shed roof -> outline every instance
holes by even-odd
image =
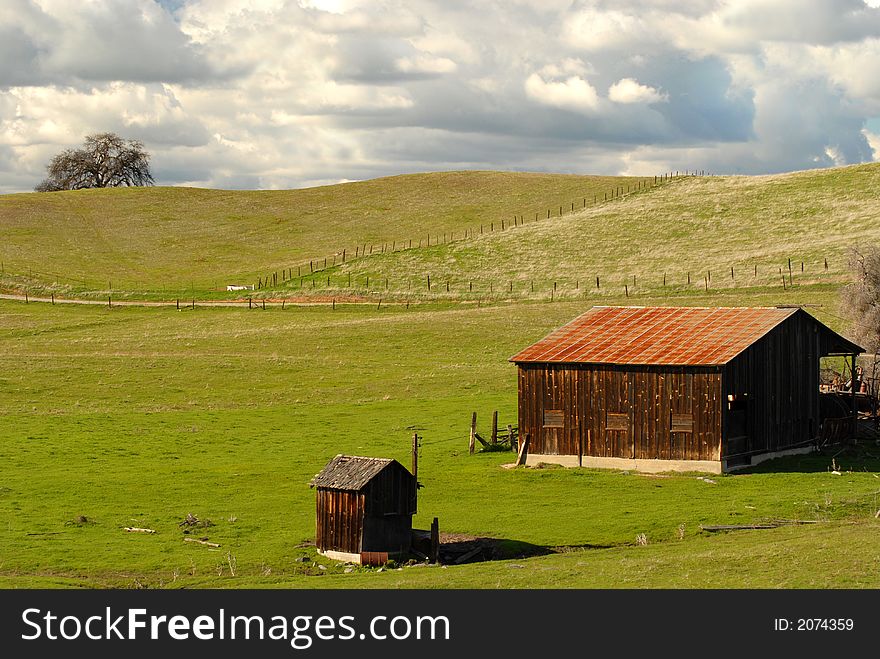
[[[512,357],[512,362],[569,363],[607,363],[633,365],[669,365],[712,366],[725,364],[786,319],[802,310],[796,308],[758,307],[744,308],[672,307],[616,307],[596,306]],[[859,348],[820,323],[816,322],[840,340],[835,343]]]
[[[406,469],[393,459],[350,456],[339,454],[332,459],[310,482],[310,486],[341,490],[357,491],[361,489],[383,470],[393,463],[398,465],[401,469]]]

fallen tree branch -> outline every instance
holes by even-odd
[[[220,547],[220,544],[207,541],[208,540],[187,537],[183,539],[185,543],[186,542],[198,543],[199,544],[217,548]]]
[[[755,524],[753,525],[720,525],[706,526],[702,525],[700,526],[701,530],[710,532],[734,530],[758,530],[778,528],[779,524]]]

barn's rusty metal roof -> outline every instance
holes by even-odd
[[[318,487],[341,490],[358,491],[390,464],[398,462],[392,459],[351,456],[341,454],[334,457],[310,482],[310,487]]]
[[[798,312],[797,308],[613,307],[594,307],[511,358],[512,362],[571,363],[601,363],[639,365],[682,365],[705,366],[723,365],[786,319]]]

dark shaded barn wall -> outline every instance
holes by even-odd
[[[576,455],[633,459],[720,460],[721,418],[721,369],[717,367],[626,366],[570,363],[565,364],[521,363],[519,367],[519,435],[530,434],[529,453],[549,455]]]
[[[807,313],[800,312],[785,321],[726,364],[722,373],[722,426],[724,441],[723,457],[784,450],[802,445],[818,435],[820,418],[819,405],[819,357],[830,350],[823,345],[824,331]]]
[[[392,463],[371,479],[360,491],[340,490],[318,487],[316,501],[316,544],[318,549],[338,551],[349,553],[374,552],[404,553],[409,551],[411,539],[412,517],[416,510],[416,498],[415,481],[411,474],[399,465]]]

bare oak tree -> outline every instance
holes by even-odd
[[[842,290],[842,307],[846,316],[852,320],[852,334],[857,343],[863,346],[870,355],[863,359],[867,363],[866,382],[868,391],[874,398],[874,406],[875,426],[880,420],[877,410],[877,401],[880,370],[880,361],[877,356],[880,351],[880,248],[872,246],[862,250],[854,249],[850,251],[850,265],[856,280]]]
[[[850,255],[850,265],[856,280],[844,288],[842,295],[843,310],[853,324],[852,329],[853,338],[870,353],[880,352],[880,248],[872,246],[862,250],[852,249]]]
[[[125,186],[148,186],[154,183],[149,164],[150,157],[140,141],[123,139],[115,133],[97,133],[86,137],[83,147],[78,149],[68,149],[53,157],[47,168],[47,178],[34,188],[39,192]]]

